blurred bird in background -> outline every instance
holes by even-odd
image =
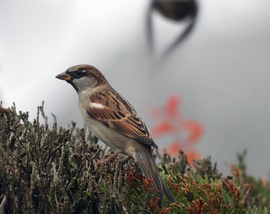
[[[146,23],[148,43],[149,43],[150,51],[153,53],[155,49],[153,30],[153,12],[157,12],[169,20],[176,22],[187,22],[187,25],[183,32],[179,36],[176,40],[171,43],[163,53],[161,57],[163,60],[191,33],[194,28],[197,19],[198,9],[198,5],[196,0],[152,0],[149,7],[147,14],[147,19]]]

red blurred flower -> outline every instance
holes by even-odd
[[[180,99],[177,95],[173,95],[169,97],[167,102],[163,108],[151,108],[150,112],[153,118],[155,118],[157,121],[156,125],[150,130],[154,138],[157,138],[163,136],[172,136],[174,139],[172,143],[166,148],[167,153],[173,156],[177,156],[180,150],[182,150],[187,154],[189,163],[192,164],[193,160],[200,157],[199,153],[195,150],[194,146],[202,136],[204,132],[203,126],[199,122],[192,120],[185,119],[182,115],[180,111]]]
[[[182,122],[183,129],[187,131],[188,131],[187,142],[192,143],[197,143],[197,142],[201,137],[202,136],[204,131],[202,125],[199,123],[193,120],[186,120]]]
[[[179,154],[179,152],[182,148],[181,143],[177,141],[172,143],[166,148],[166,152],[172,156],[175,157]]]
[[[172,134],[176,132],[175,128],[170,122],[166,121],[162,121],[158,123],[151,131],[151,132],[154,137],[158,137],[166,134]]]
[[[180,100],[178,96],[174,95],[172,95],[168,100],[165,106],[164,113],[169,117],[174,118],[178,117],[180,113],[179,114],[178,109],[180,102]]]

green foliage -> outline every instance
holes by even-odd
[[[68,129],[64,129],[55,122],[50,126],[41,105],[38,109],[37,118],[31,123],[28,118],[28,113],[19,112],[13,107],[6,113],[0,115],[1,126],[0,133],[0,188],[7,198],[6,213],[113,213],[217,213],[248,213],[252,214],[265,213],[270,213],[269,201],[270,191],[269,182],[261,182],[245,174],[245,153],[238,155],[239,162],[238,166],[233,167],[233,176],[229,178],[223,178],[217,169],[215,164],[212,164],[210,157],[194,162],[194,167],[189,166],[186,155],[180,151],[178,158],[173,159],[166,153],[162,155],[156,152],[156,158],[160,160],[159,168],[160,173],[175,197],[176,202],[172,203],[166,199],[161,203],[152,189],[152,181],[143,177],[140,170],[133,160],[124,160],[121,155],[109,162],[106,162],[106,157],[112,153],[105,148],[101,147],[96,144],[97,139],[90,134],[85,135],[85,130],[76,128],[75,123]]]
[[[247,166],[246,167],[245,159],[247,155],[247,151],[245,149],[242,153],[238,153],[237,156],[238,160],[238,164],[232,166],[233,169],[238,169],[239,171],[239,183],[242,184],[244,183],[249,185],[250,191],[248,196],[247,197],[247,204],[248,210],[247,208],[247,213],[270,213],[270,182],[264,178],[260,179],[256,179],[253,177],[247,174],[246,170]]]

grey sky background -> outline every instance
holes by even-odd
[[[53,111],[61,125],[66,126],[72,120],[83,126],[77,105],[77,95],[71,86],[54,78],[58,73],[75,64],[86,63],[91,64],[100,69],[115,88],[130,101],[151,129],[154,123],[146,111],[147,107],[156,106],[162,107],[171,94],[178,94],[181,99],[181,110],[186,119],[196,119],[204,125],[205,133],[197,147],[203,156],[211,155],[213,161],[218,161],[218,167],[226,175],[230,172],[226,162],[235,163],[236,153],[248,148],[248,172],[259,177],[266,176],[270,168],[270,95],[270,76],[269,72],[270,62],[270,2],[266,0],[199,0],[200,11],[196,28],[189,38],[182,44],[162,63],[158,63],[158,57],[169,43],[174,39],[184,26],[172,23],[155,14],[155,39],[157,46],[157,51],[154,56],[149,55],[145,29],[145,18],[149,1],[141,0],[132,1],[112,0],[87,1],[55,0],[38,1],[34,0],[17,1],[13,0],[0,0],[0,96],[6,107],[16,102],[17,109],[30,112],[31,119],[36,116],[36,108],[44,99],[47,116]],[[156,139],[157,144],[163,148],[169,143]]]

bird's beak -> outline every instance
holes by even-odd
[[[70,75],[65,72],[59,74],[55,77],[61,80],[71,81],[72,79],[71,75]]]

